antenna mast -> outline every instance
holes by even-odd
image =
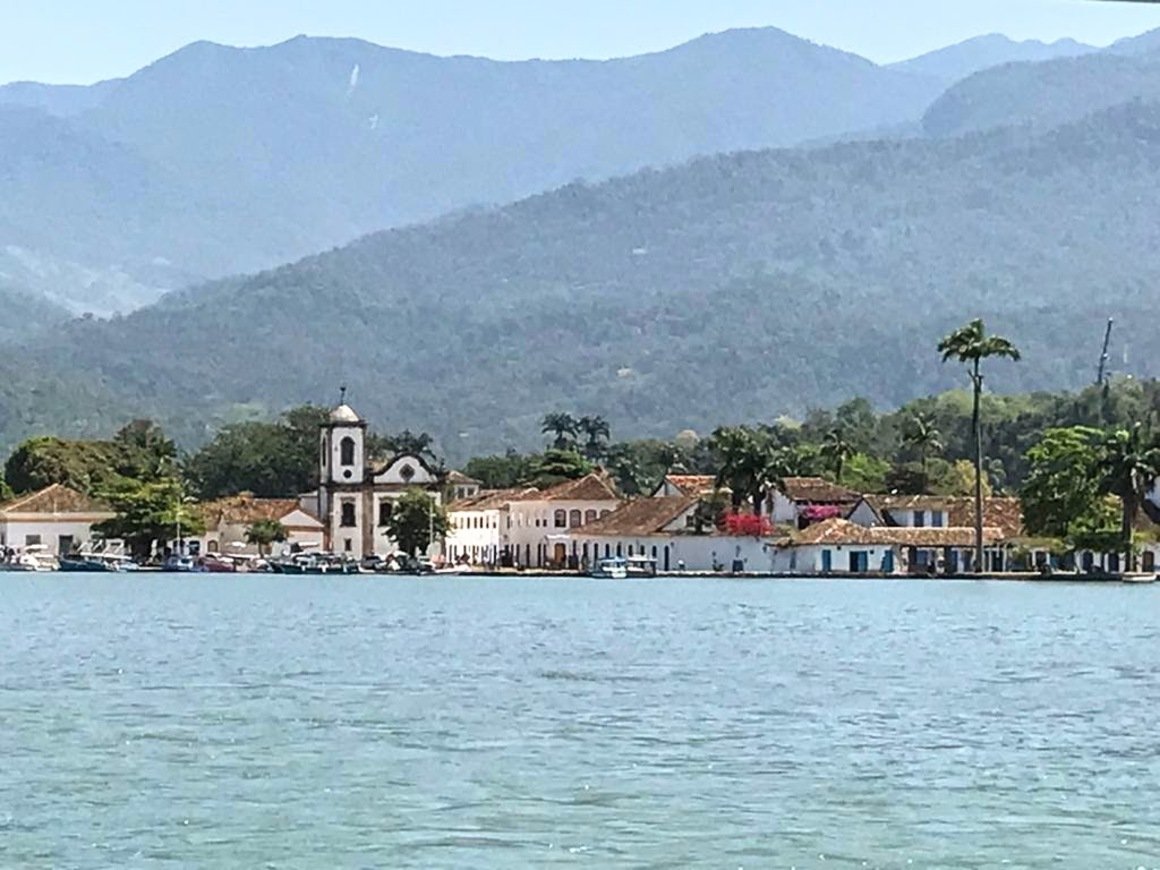
[[[1105,385],[1107,376],[1107,365],[1109,358],[1109,350],[1110,340],[1114,322],[1114,318],[1109,318],[1107,324],[1098,370],[1096,386],[1101,386]]]

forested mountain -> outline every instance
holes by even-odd
[[[267,48],[239,49],[204,42],[192,44],[128,77],[84,88],[18,84],[0,87],[0,249],[14,245],[23,261],[43,264],[39,278],[75,310],[127,310],[190,280],[268,267],[349,241],[359,235],[473,206],[504,203],[582,178],[593,180],[718,152],[786,145],[918,119],[943,85],[768,28],[708,35],[668,51],[612,61],[497,62],[473,57],[437,57],[381,47],[352,39],[298,38]],[[78,300],[72,273],[87,272],[98,291]]]
[[[1157,374],[1148,325],[1160,319],[1160,230],[1154,206],[1160,190],[1160,106],[1134,102],[1043,133],[1014,128],[950,140],[853,143],[824,149],[751,152],[701,159],[674,169],[644,172],[594,186],[575,184],[510,205],[368,236],[353,245],[269,272],[183,291],[129,317],[107,322],[75,322],[2,362],[10,420],[0,421],[8,441],[48,422],[46,407],[97,424],[112,401],[159,418],[184,439],[203,437],[205,423],[329,397],[346,382],[354,404],[382,428],[432,431],[452,458],[525,442],[543,412],[559,406],[605,415],[622,435],[671,434],[682,428],[795,414],[859,394],[888,406],[963,381],[958,367],[941,365],[933,347],[943,333],[976,315],[1023,347],[1025,362],[995,367],[987,384],[1005,390],[1079,386],[1091,381],[1106,317],[1121,320],[1114,351],[1118,367],[1141,374]],[[41,394],[31,403],[21,381],[33,374]],[[100,402],[84,400],[85,384],[99,393]]]
[[[1068,38],[1051,43],[1031,40],[1017,42],[1000,33],[981,36],[904,61],[892,64],[890,68],[942,81],[948,86],[982,70],[1015,62],[1037,62],[1067,57],[1074,57],[1096,52],[1096,48]]]
[[[1007,125],[1022,125],[1045,130],[1134,99],[1160,100],[1160,52],[1145,50],[1147,44],[1140,44],[1139,51],[1111,51],[1032,64],[1010,64],[980,72],[953,86],[930,106],[923,119],[923,127],[927,134],[942,137],[963,135]]]

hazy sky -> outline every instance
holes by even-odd
[[[1160,6],[1128,2],[1090,2],[1086,0],[0,0],[0,82],[23,79],[83,83],[127,74],[191,41],[205,39],[235,45],[272,44],[299,34],[359,37],[380,44],[440,54],[477,54],[501,59],[621,56],[670,47],[706,32],[742,26],[774,25],[801,36],[858,53],[880,62],[902,59],[979,34],[1001,32],[1013,37],[1052,40],[1067,36],[1098,44],[1160,27]]]

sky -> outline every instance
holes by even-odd
[[[978,35],[999,32],[1016,39],[1053,40],[1066,37],[1101,45],[1160,26],[1160,6],[1145,2],[1094,2],[1090,0],[420,0],[0,0],[0,82],[19,80],[85,84],[130,73],[190,42],[203,39],[238,46],[269,45],[300,35],[357,37],[383,45],[439,54],[474,54],[500,59],[617,57],[664,49],[706,33],[737,27],[773,25],[811,40],[851,51],[881,63],[900,60]]]

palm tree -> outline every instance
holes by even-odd
[[[928,489],[928,460],[931,452],[941,452],[944,448],[941,432],[936,427],[932,416],[917,412],[906,421],[902,437],[902,445],[913,450],[918,453],[922,470],[922,487],[924,494]]]
[[[571,414],[564,412],[553,412],[545,415],[541,422],[541,430],[543,434],[550,434],[554,436],[552,446],[558,450],[571,450],[575,448],[575,437],[578,433],[578,422]]]
[[[1132,429],[1120,429],[1108,434],[1102,444],[1100,491],[1119,497],[1122,506],[1121,543],[1128,558],[1129,570],[1134,571],[1136,566],[1132,537],[1133,530],[1140,508],[1153,484],[1160,475],[1160,446],[1145,437],[1142,427],[1138,422]]]
[[[277,519],[258,519],[246,530],[246,542],[257,545],[260,556],[264,556],[268,546],[274,543],[287,540],[287,531]]]
[[[834,472],[837,484],[841,484],[843,470],[847,461],[855,455],[856,451],[852,445],[845,440],[842,427],[838,426],[830,430],[826,435],[820,448],[820,453],[830,469]]]
[[[610,438],[610,427],[606,420],[599,416],[583,416],[576,423],[577,433],[585,435],[584,454],[590,461],[596,461],[606,454],[607,443]]]
[[[975,320],[944,337],[937,346],[944,363],[952,358],[967,365],[973,388],[972,428],[975,446],[975,561],[976,571],[984,571],[982,491],[983,460],[980,415],[980,405],[983,383],[981,364],[983,360],[993,357],[1005,357],[1017,362],[1022,356],[1012,341],[1000,336],[987,336],[982,319]]]

